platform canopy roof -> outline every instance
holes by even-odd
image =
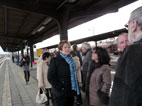
[[[118,11],[118,9],[135,1],[137,0],[0,0],[0,46],[1,44],[3,50],[12,52],[20,50],[23,44],[23,47],[28,44],[28,45],[37,43],[53,36],[56,34],[59,34],[59,27],[57,23],[57,17],[64,18],[61,14],[63,12],[67,10],[68,10],[69,14],[68,29],[91,20],[99,17],[105,14]]]

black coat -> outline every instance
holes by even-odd
[[[30,57],[29,56],[25,56],[27,57],[23,57],[21,60],[21,62],[20,66],[24,66],[26,64],[28,67],[30,63]],[[25,61],[23,61],[24,58]]]
[[[58,54],[57,57],[52,59],[49,67],[48,75],[48,79],[49,81],[52,86],[53,93],[57,96],[60,95],[69,96],[73,96],[73,93],[71,89],[71,85],[70,72],[69,66],[67,62]]]
[[[114,79],[114,83],[110,100],[109,106],[142,106],[142,40],[141,40],[137,42],[136,42],[125,49],[125,50],[120,59],[116,70],[116,74]]]

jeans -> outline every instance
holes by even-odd
[[[26,71],[28,70],[24,71],[24,74],[26,82],[29,82],[30,76],[30,71]]]

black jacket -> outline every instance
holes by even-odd
[[[136,42],[128,47],[126,48],[119,61],[118,66],[116,70],[116,74],[114,78],[114,83],[110,100],[109,106],[142,106],[142,40]]]
[[[23,57],[21,60],[21,62],[20,66],[22,66],[26,64],[27,64],[28,67],[30,63],[30,57],[29,56],[25,56],[27,57]],[[22,60],[25,59],[25,61]]]
[[[69,66],[67,62],[59,55],[61,54],[58,54],[57,57],[53,58],[51,61],[49,68],[48,75],[48,79],[51,84],[53,89],[53,93],[57,94],[55,95],[60,95],[60,93],[61,93],[66,96],[73,96],[72,89],[71,91],[71,86],[70,71]]]

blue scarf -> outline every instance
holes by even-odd
[[[76,66],[74,61],[70,55],[67,56],[60,52],[61,57],[65,59],[65,60],[69,65],[71,77],[71,81],[72,89],[73,90],[77,92],[77,96],[78,95],[80,94],[80,90],[79,89],[77,77]]]

